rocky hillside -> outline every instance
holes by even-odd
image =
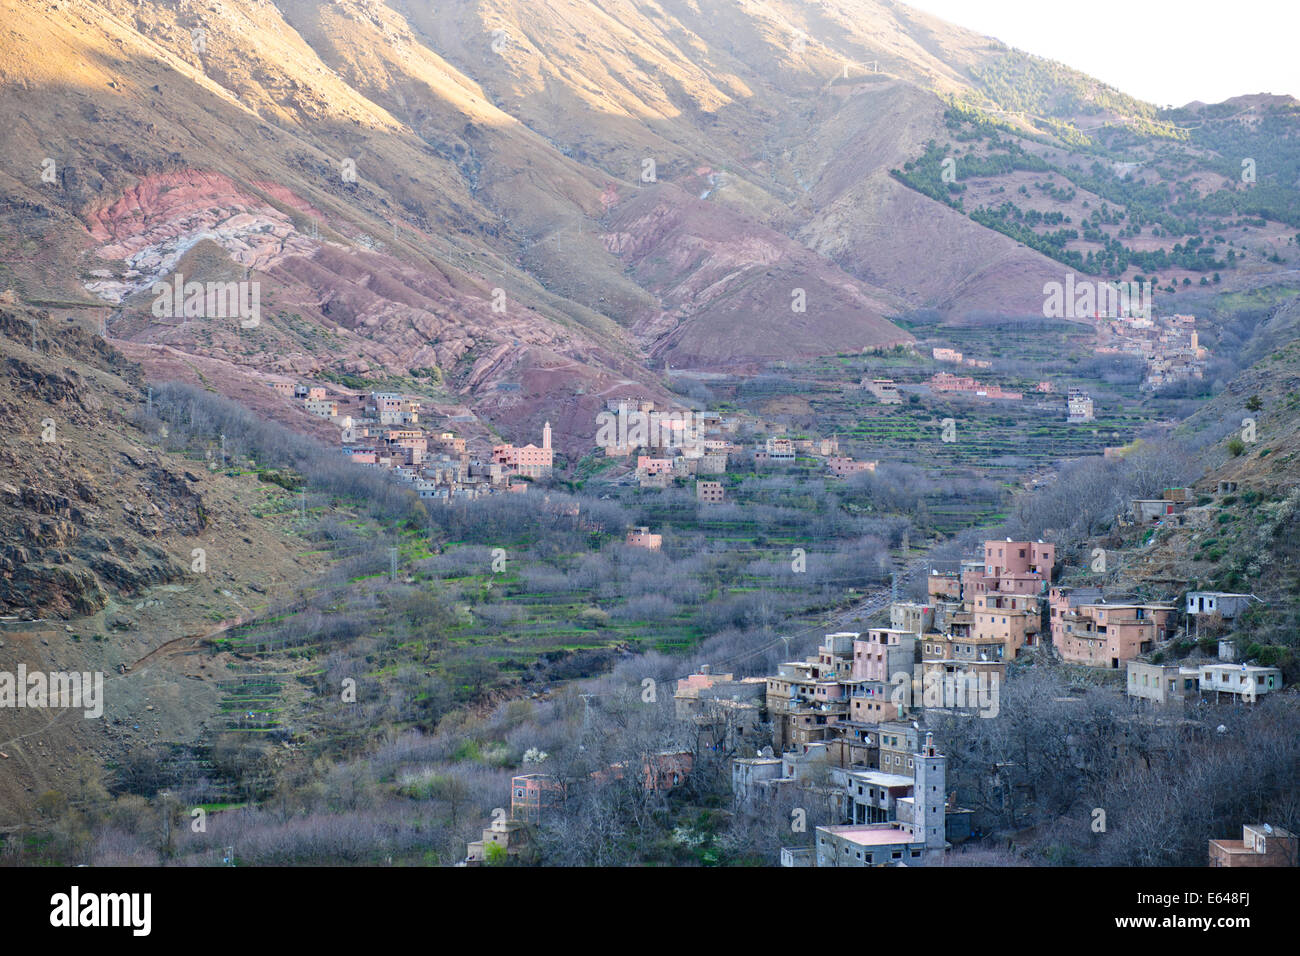
[[[278,373],[424,390],[447,402],[464,402],[510,437],[533,434],[561,394],[572,410],[556,439],[579,450],[603,397],[630,386],[653,392],[659,383],[646,367],[713,368],[908,342],[889,317],[922,305],[956,312],[1024,307],[1061,269],[1045,255],[890,176],[945,132],[950,102],[1005,108],[1005,123],[1027,135],[1036,127],[1024,108],[1048,112],[1057,124],[1149,122],[1153,110],[1070,71],[1017,57],[997,43],[885,0],[713,4],[478,1],[432,7],[365,0],[41,3],[1,0],[6,32],[0,40],[1,278],[25,303],[108,327],[110,338],[154,375],[171,370],[180,355],[222,371],[213,384],[233,394]],[[180,275],[189,281],[259,281],[264,320],[256,326],[155,314],[153,284]],[[1008,70],[1049,76],[1061,95],[1024,97]]]
[[[13,812],[75,771],[76,755],[89,753],[109,763],[163,735],[170,741],[193,740],[216,708],[222,660],[199,652],[199,640],[223,620],[237,620],[264,606],[278,591],[315,570],[300,558],[290,536],[292,505],[279,505],[285,490],[251,476],[232,477],[219,468],[220,447],[194,459],[161,452],[135,424],[137,410],[148,400],[141,369],[100,339],[47,314],[0,302],[0,407],[8,424],[0,438],[0,671],[97,671],[106,674],[105,716],[98,720],[84,720],[78,712],[4,709],[0,730],[0,825],[12,823]]]

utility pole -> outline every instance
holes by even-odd
[[[593,695],[585,693],[580,695],[583,700],[584,704],[583,727],[584,731],[589,727],[589,701]]]
[[[398,551],[397,547],[390,547],[389,551],[390,561],[390,582],[395,582],[397,577]]]
[[[152,415],[152,387],[148,385],[147,390],[147,410],[149,415]]]

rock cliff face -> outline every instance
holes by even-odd
[[[193,572],[192,549],[209,549],[233,530],[230,523],[248,520],[245,509],[235,506],[222,488],[223,480],[204,463],[181,461],[148,445],[133,420],[145,391],[140,370],[103,341],[67,323],[57,328],[46,313],[0,305],[0,413],[9,424],[0,440],[0,616],[71,619],[91,616],[161,585],[193,587],[203,579]],[[284,551],[279,543],[266,554]]]

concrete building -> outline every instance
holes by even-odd
[[[815,658],[781,663],[776,674],[766,678],[766,708],[772,722],[774,745],[782,751],[796,749],[837,737],[841,724],[849,717],[853,662],[853,641],[861,635],[854,632],[841,632],[827,635]]]
[[[864,635],[854,635],[852,642],[852,665],[851,676],[854,681],[881,682],[888,685],[897,673],[911,674],[915,659],[916,635],[913,631],[890,628],[872,628]]]
[[[506,859],[530,855],[534,848],[532,828],[524,821],[503,820],[483,829],[481,840],[468,843],[467,856],[463,862],[464,866],[481,866],[493,859],[490,848],[497,847]]]
[[[737,758],[732,760],[732,779],[733,799],[738,806],[749,805],[760,800],[763,795],[759,784],[769,783],[783,777],[783,759],[770,755],[770,747],[767,755],[751,758]]]
[[[1128,517],[1136,524],[1146,524],[1169,519],[1184,512],[1190,502],[1189,489],[1181,488],[1165,489],[1160,499],[1131,499]]]
[[[1209,615],[1216,614],[1226,620],[1231,620],[1248,608],[1252,602],[1260,601],[1253,594],[1209,591],[1190,591],[1186,598],[1186,613],[1190,616]]]
[[[696,475],[716,475],[725,473],[727,464],[727,453],[706,453],[698,459],[696,467]]]
[[[636,470],[638,475],[673,474],[674,470],[673,459],[642,455],[638,456]]]
[[[1071,612],[1065,608],[1054,623],[1053,641],[1058,651],[1067,662],[1119,670],[1122,664],[1152,650],[1154,646],[1170,637],[1173,608],[1169,605],[1118,603],[1081,605]],[[1060,641],[1056,640],[1056,624],[1060,627]]]
[[[850,771],[845,774],[850,803],[851,823],[857,825],[863,824],[889,822],[897,819],[897,800],[912,795],[914,783],[912,773],[903,774],[873,770]]]
[[[946,829],[946,758],[935,750],[931,734],[927,734],[925,744],[913,757],[912,796],[896,796],[906,780],[904,775],[882,774],[863,774],[862,787],[872,786],[866,780],[875,780],[877,788],[890,789],[889,784],[896,778],[898,786],[894,793],[864,801],[854,813],[877,813],[882,799],[887,807],[891,802],[896,816],[894,821],[817,827],[814,836],[815,859],[818,867],[858,867],[892,865],[922,866],[940,864],[947,850]],[[855,780],[853,798],[857,799]]]
[[[874,379],[868,380],[864,379],[861,387],[876,398],[880,404],[889,405],[897,405],[902,403],[902,397],[894,381],[889,379]]]
[[[1243,826],[1243,835],[1240,841],[1223,839],[1209,841],[1209,867],[1248,868],[1271,867],[1295,867],[1300,864],[1299,842],[1296,835],[1287,830],[1264,823]]]
[[[1024,648],[1037,646],[1042,628],[1041,600],[1037,596],[1021,594],[980,593],[974,597],[972,637],[981,641],[997,640],[1005,647],[1005,655],[1009,660],[1019,656]]]
[[[774,463],[793,463],[796,459],[796,453],[792,440],[785,438],[773,437],[766,440],[764,450],[766,454],[766,461]]]
[[[1161,706],[1183,705],[1199,697],[1200,668],[1183,666],[1178,664],[1157,664],[1139,660],[1131,660],[1126,663],[1127,674],[1126,693],[1130,698]]]
[[[696,493],[697,501],[708,504],[716,504],[723,503],[725,499],[724,485],[717,481],[696,480]]]
[[[564,798],[564,786],[549,775],[540,773],[531,773],[512,777],[511,794],[511,820],[535,823],[540,819],[542,811],[560,806]]]
[[[1055,561],[1055,545],[1037,541],[1013,541],[1009,538],[1002,541],[989,541],[985,542],[983,563],[969,566],[963,561],[962,580],[962,599],[972,603],[978,595],[988,593],[1033,595],[1041,594],[1050,583]]]
[[[925,605],[909,602],[892,602],[890,608],[890,628],[911,633],[919,637],[935,629],[936,621],[936,608],[932,605]]]
[[[914,767],[914,754],[918,751],[923,731],[917,722],[897,720],[881,722],[879,726],[879,757],[878,766],[881,771],[897,774],[912,774]]]
[[[841,478],[862,473],[875,472],[877,465],[877,461],[858,461],[850,457],[839,456],[828,458],[827,465],[833,476]]]
[[[550,478],[553,468],[552,429],[548,421],[543,427],[541,448],[531,443],[521,448],[508,444],[494,446],[492,450],[492,461],[502,466],[508,472],[535,479]]]
[[[630,547],[639,547],[655,551],[660,550],[662,545],[662,535],[657,533],[651,533],[648,527],[641,526],[629,530],[626,535],[625,544]]]
[[[1266,666],[1230,663],[1209,663],[1200,665],[1199,689],[1203,693],[1213,693],[1217,698],[1227,695],[1244,702],[1252,703],[1264,695],[1282,687],[1282,674],[1279,668]]]
[[[911,829],[891,823],[817,827],[815,833],[815,866],[820,867],[861,867],[895,865],[924,865],[926,850],[924,838]]]
[[[693,722],[700,732],[703,746],[719,747],[732,752],[756,748],[761,742],[759,733],[765,712],[766,679],[761,677],[737,679],[730,673],[714,674],[708,665],[702,665],[700,672],[677,682],[674,691],[675,714],[678,720]]]
[[[1072,423],[1090,422],[1094,420],[1094,405],[1093,400],[1085,390],[1070,387],[1067,398],[1068,421]]]
[[[304,408],[311,414],[324,418],[338,418],[338,402],[322,398],[310,398],[304,401]]]

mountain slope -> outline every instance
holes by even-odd
[[[1116,252],[1116,242],[1152,257],[1179,237],[1190,216],[1120,236],[1159,205],[1158,190],[1218,189],[1200,204],[1249,213],[1258,200],[1269,218],[1294,197],[1282,156],[1298,124],[1276,104],[1239,104],[1270,111],[1250,140],[1229,130],[1251,119],[1205,107],[1171,117],[1082,75],[886,0],[738,3],[486,0],[429,6],[396,0],[49,3],[0,2],[8,32],[0,40],[0,195],[0,279],[28,303],[98,322],[150,373],[155,357],[183,353],[223,364],[241,390],[276,373],[412,388],[416,373],[439,383],[438,400],[468,406],[511,438],[534,432],[548,412],[498,398],[537,371],[577,405],[556,438],[570,452],[589,448],[591,417],[614,387],[659,388],[646,365],[714,369],[908,342],[888,317],[925,306],[955,317],[979,311],[1037,315],[1043,286],[1100,249],[1130,277],[1144,262]],[[194,281],[260,281],[266,320],[253,330],[222,322],[161,321],[150,312],[152,283],[179,273]],[[1223,188],[1223,159],[1245,141],[1261,155],[1259,190],[1236,200]],[[1063,217],[1088,234],[1054,244],[996,207],[1014,190],[1017,216]],[[1290,241],[1268,217],[1250,268]],[[1131,160],[1138,172],[1111,181],[1087,166]],[[940,159],[956,159],[956,182],[940,180]],[[789,309],[798,288],[809,298],[807,312]],[[1094,220],[1105,203],[1128,219]]]

